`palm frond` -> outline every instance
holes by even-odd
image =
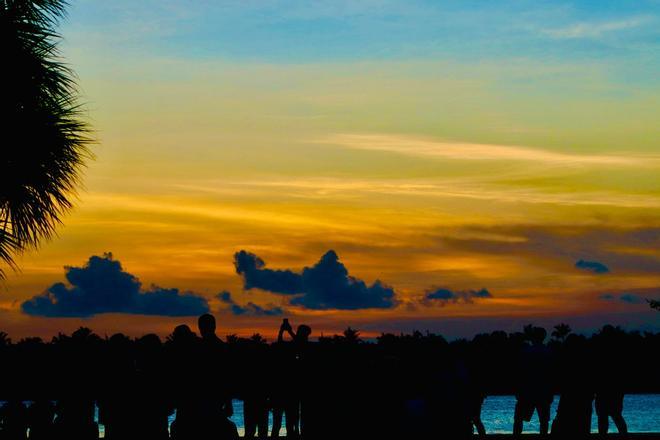
[[[72,199],[80,182],[82,166],[92,156],[89,147],[92,140],[82,109],[79,103],[74,72],[62,61],[58,46],[60,37],[54,29],[65,14],[67,2],[63,0],[0,0],[0,39],[3,43],[5,67],[0,68],[0,83],[3,98],[0,102],[0,125],[2,136],[2,148],[0,158],[0,259],[10,266],[14,265],[13,255],[26,249],[36,247],[42,240],[53,237],[63,217],[72,207]]]

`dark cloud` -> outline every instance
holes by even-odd
[[[631,293],[625,293],[616,295],[607,293],[608,294],[603,294],[599,296],[599,299],[609,301],[618,301],[623,302],[629,304],[641,304],[646,302],[645,298],[635,294]]]
[[[231,296],[231,293],[227,291],[224,291],[219,293],[215,296],[222,302],[228,304],[233,304],[233,300]]]
[[[428,292],[425,297],[426,299],[435,300],[447,300],[458,299],[454,292],[448,289],[439,288],[435,290]]]
[[[284,314],[284,309],[270,304],[266,306],[261,306],[249,301],[245,306],[237,304],[233,299],[230,292],[224,291],[217,295],[217,298],[224,304],[228,305],[228,309],[235,315],[239,316],[243,315],[250,316],[280,316]]]
[[[303,292],[302,279],[300,275],[289,270],[274,270],[265,268],[265,262],[257,256],[244,250],[242,250],[234,254],[234,262],[237,273],[243,277],[244,281],[244,288],[249,289],[256,288],[280,294],[297,294]]]
[[[63,283],[53,284],[42,294],[22,303],[21,307],[23,312],[30,315],[52,317],[87,317],[104,313],[119,313],[166,316],[194,316],[209,312],[209,307],[205,298],[193,293],[153,286],[148,291],[141,291],[141,283],[137,277],[123,270],[121,264],[108,253],[101,256],[92,256],[83,267],[65,267],[65,276],[69,286]]]
[[[592,272],[592,273],[601,274],[610,272],[609,268],[604,264],[597,261],[589,261],[580,259],[575,263],[575,267],[579,269]]]
[[[377,279],[371,286],[367,286],[365,282],[349,275],[347,268],[340,262],[336,253],[331,250],[324,254],[316,265],[304,268],[302,275],[304,290],[304,295],[292,299],[291,303],[303,306],[312,309],[343,309],[390,308],[395,305],[395,294],[392,288],[383,284]]]
[[[434,288],[434,289],[427,291],[423,301],[426,305],[430,305],[437,303],[444,305],[450,302],[455,303],[461,302],[466,304],[473,303],[475,299],[493,298],[492,294],[486,289],[484,288],[477,290],[454,291],[446,288]]]
[[[340,262],[336,253],[330,249],[313,267],[306,267],[299,273],[288,270],[273,270],[265,268],[265,263],[257,256],[242,250],[234,255],[237,272],[243,276],[245,289],[258,288],[280,294],[298,294],[289,301],[293,305],[299,305],[309,309],[325,310],[330,309],[352,310],[374,308],[390,308],[396,305],[395,294],[394,290],[377,280],[370,287],[363,281],[349,275],[347,268]]]
[[[263,316],[280,316],[284,314],[284,310],[280,307],[263,307],[253,303],[254,302],[248,302],[245,306],[235,305],[231,305],[232,313],[236,315]]]

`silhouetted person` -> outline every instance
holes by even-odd
[[[285,354],[279,360],[285,377],[276,378],[276,380],[283,380],[288,389],[282,395],[274,397],[273,414],[273,427],[271,436],[278,437],[284,413],[286,421],[287,437],[296,438],[300,436],[301,386],[303,372],[303,362],[305,347],[311,334],[311,328],[306,325],[300,325],[295,333],[288,320],[284,319],[278,334],[278,342],[280,354]],[[289,334],[292,340],[289,344],[285,343],[284,338],[285,333]]]
[[[622,415],[624,394],[623,392],[611,391],[601,391],[596,393],[595,402],[595,406],[598,422],[598,430],[599,434],[607,434],[609,430],[609,418],[611,417],[615,424],[619,433],[622,434],[627,434],[627,425]]]
[[[139,409],[139,417],[135,425],[132,438],[143,439],[164,440],[169,439],[168,422],[168,417],[173,411],[171,388],[163,386],[169,380],[165,376],[163,366],[165,362],[162,345],[159,337],[154,334],[147,334],[135,342],[137,347],[135,381],[135,393],[136,405]]]
[[[170,362],[172,369],[174,392],[174,401],[176,408],[176,417],[171,426],[171,438],[178,440],[196,440],[201,437],[197,399],[197,395],[200,391],[199,373],[196,367],[197,358],[196,345],[198,341],[196,336],[187,325],[178,325],[168,339]]]
[[[200,332],[201,337],[203,341],[221,345],[223,344],[222,340],[217,336],[216,332],[217,328],[216,321],[214,316],[210,314],[202,314],[198,319],[198,328]]]
[[[272,366],[267,357],[270,348],[263,341],[253,339],[242,342],[238,354],[241,371],[239,375],[241,385],[239,396],[243,401],[244,438],[268,438],[268,415],[269,411],[268,392],[268,380],[272,374]],[[265,364],[269,367],[264,368]]]
[[[552,424],[552,434],[567,438],[582,438],[590,435],[591,427],[592,406],[594,395],[592,376],[593,372],[591,364],[591,358],[585,338],[571,333],[565,341],[561,355],[559,368],[560,374],[560,398],[555,419]]]
[[[468,373],[463,361],[457,357],[428,347],[429,352],[423,362],[428,365],[428,372],[420,367],[419,374],[422,380],[421,384],[425,390],[424,397],[426,404],[426,413],[422,421],[426,439],[436,437],[443,434],[452,439],[466,439],[472,435],[473,427],[469,402]]]
[[[131,340],[123,334],[114,334],[107,342],[103,364],[104,370],[102,385],[104,390],[98,400],[99,412],[99,420],[105,427],[105,437],[109,440],[120,440],[134,436],[134,431],[140,420],[142,408],[137,405],[135,367]]]
[[[477,432],[481,436],[485,436],[486,432],[485,427],[481,419],[481,412],[485,396],[481,395],[482,396],[473,396],[470,405],[470,418]]]
[[[275,438],[280,436],[282,425],[284,410],[287,404],[287,400],[290,396],[290,379],[291,374],[290,370],[290,355],[282,343],[279,342],[271,348],[269,360],[269,371],[272,379],[268,382],[269,400],[269,405],[272,410],[273,415],[271,432],[270,436]]]
[[[539,417],[540,435],[546,435],[549,429],[550,409],[553,399],[549,373],[550,363],[550,357],[548,349],[543,343],[547,334],[544,328],[538,327],[533,327],[530,332],[531,346],[524,346],[520,365],[518,390],[516,394],[517,401],[515,407],[513,435],[521,435],[523,428],[523,421],[530,421],[535,409]]]
[[[481,436],[486,436],[486,430],[481,418],[481,414],[484,401],[486,397],[485,393],[471,382],[469,383],[466,395],[468,415],[477,432]]]
[[[197,321],[201,337],[200,369],[209,381],[210,389],[214,394],[212,398],[201,399],[208,410],[209,424],[219,423],[220,438],[233,438],[233,433],[237,431],[235,425],[229,419],[233,414],[233,404],[228,383],[234,375],[226,349],[226,345],[216,334],[217,327],[215,317],[210,314],[202,314]],[[218,416],[220,420],[216,422]],[[215,430],[214,426],[211,430]]]
[[[223,385],[227,377],[220,371],[223,343],[215,334],[215,319],[210,315],[203,315],[198,322],[201,335],[201,340],[185,325],[176,327],[170,339],[171,355],[175,370],[175,383],[177,384],[176,405],[177,414],[171,428],[171,438],[181,440],[223,440],[236,438],[236,426],[228,419],[232,410],[229,398]]]
[[[481,418],[482,407],[486,396],[485,386],[483,382],[484,355],[473,353],[472,351],[468,351],[462,355],[462,362],[458,362],[459,371],[463,371],[466,376],[464,380],[464,391],[466,408],[469,419],[479,435],[482,436],[486,435],[486,430]]]
[[[619,433],[627,434],[627,425],[622,415],[626,375],[624,371],[628,360],[625,357],[626,335],[624,331],[617,327],[607,325],[593,338],[598,352],[598,361],[594,371],[597,378],[595,401],[595,408],[598,421],[598,434],[607,434],[609,430],[609,418],[611,417],[615,424]]]
[[[268,399],[259,392],[259,390],[248,390],[244,397],[243,415],[244,417],[245,438],[255,438],[258,432],[258,438],[268,438]]]
[[[85,440],[98,439],[98,425],[95,420],[95,391],[94,387],[98,382],[98,351],[102,344],[102,340],[89,329],[82,327],[73,333],[70,339],[62,342],[64,351],[60,353],[63,358],[63,378],[57,381],[58,385],[55,425],[55,438],[73,440]]]
[[[15,399],[11,399],[4,404],[0,409],[0,438],[10,440],[23,440],[27,439],[27,411],[25,405],[19,400]]]
[[[54,439],[54,424],[55,406],[50,400],[41,398],[32,403],[28,409],[28,417],[27,419],[30,432],[29,440],[43,440]]]
[[[82,398],[79,396],[72,397],[62,396],[56,406],[55,431],[55,438],[59,439],[84,440],[98,439],[98,425],[94,420],[95,404],[94,400]]]

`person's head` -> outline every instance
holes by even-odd
[[[303,324],[298,326],[296,334],[296,340],[299,342],[307,342],[312,332],[312,328],[308,326]]]
[[[175,344],[183,346],[194,342],[196,338],[195,334],[188,325],[183,324],[175,327],[172,333],[167,339]]]
[[[110,344],[115,346],[122,347],[130,343],[130,339],[125,335],[121,333],[116,333],[111,336],[108,340]]]
[[[141,337],[136,341],[141,351],[142,350],[147,350],[149,351],[159,349],[161,346],[161,340],[159,336],[153,333],[149,333]]]
[[[199,317],[198,322],[198,327],[202,338],[206,338],[215,336],[216,326],[216,321],[213,315],[209,314],[204,314]]]
[[[189,339],[195,336],[194,335],[194,334],[188,325],[183,324],[175,327],[172,334],[173,338],[178,339]]]

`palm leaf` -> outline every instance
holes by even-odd
[[[3,44],[3,57],[7,61],[0,71],[0,83],[3,98],[0,102],[0,123],[2,146],[0,157],[0,260],[14,268],[14,255],[26,249],[36,247],[43,240],[53,236],[64,215],[72,208],[72,199],[80,183],[81,169],[90,156],[89,145],[92,140],[78,99],[75,76],[68,66],[62,61],[58,47],[60,37],[54,29],[65,14],[66,2],[62,0],[0,0],[0,40]],[[0,279],[5,275],[0,269]]]

